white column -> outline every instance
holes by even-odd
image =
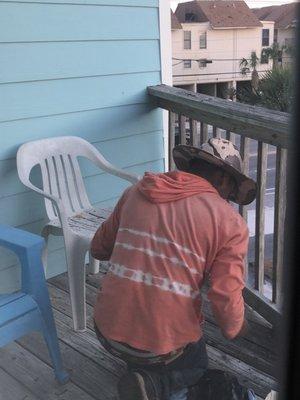
[[[171,27],[171,23],[170,2],[166,0],[159,0],[159,17],[160,39],[160,47],[161,69],[161,83],[166,84],[172,86],[172,46]],[[164,145],[165,167],[165,171],[167,171],[169,163],[169,154],[168,149],[169,135],[168,110],[163,110],[163,129]]]

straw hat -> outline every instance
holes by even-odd
[[[178,169],[187,172],[189,171],[190,163],[191,159],[196,159],[203,160],[224,170],[230,174],[235,179],[237,186],[237,191],[233,197],[229,200],[241,205],[246,205],[252,202],[256,196],[256,182],[242,172],[243,170],[243,163],[239,152],[236,146],[231,142],[222,138],[212,138],[200,146],[200,148],[184,145],[175,146],[173,150],[173,155],[174,161]]]

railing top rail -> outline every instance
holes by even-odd
[[[165,85],[148,86],[148,93],[153,99],[157,106],[185,116],[241,135],[273,145],[288,148],[290,137],[290,129],[291,115],[287,113],[230,101]]]

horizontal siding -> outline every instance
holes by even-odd
[[[86,77],[78,79],[72,79],[11,84],[0,85],[0,122],[66,113],[121,106],[129,104],[136,104],[148,102],[145,83],[148,85],[156,85],[160,80],[160,75],[157,71],[150,73],[142,73],[126,75],[119,75],[100,77]]]
[[[112,5],[112,1],[108,0],[21,0],[22,3],[33,3],[66,4],[75,5],[77,4],[89,6],[88,5],[104,6],[102,5]],[[114,0],[113,5],[114,6],[140,7],[144,8],[145,7],[153,7],[157,8],[159,4],[159,0]],[[0,2],[9,3],[15,3],[17,0],[0,0]]]
[[[99,76],[103,75],[126,74],[145,72],[151,72],[160,70],[159,60],[157,56],[159,49],[159,42],[156,40],[142,41],[130,41],[102,42],[74,42],[68,43],[64,42],[46,43],[17,43],[9,45],[5,44],[0,44],[1,63],[0,83],[19,82],[41,80],[47,80]],[[66,63],[64,55],[68,52],[68,62]]]
[[[93,144],[105,158],[121,169],[149,162],[154,159],[163,159],[162,131],[157,131],[151,132],[114,139],[106,141],[100,141]],[[20,182],[15,165],[15,159],[8,160],[0,161],[0,180],[2,183],[0,186],[0,209],[2,206],[1,201],[5,198],[19,195],[26,192],[33,193]],[[83,176],[86,178],[96,175],[100,175],[104,173],[96,166],[88,160],[82,159],[80,161]],[[37,169],[31,178],[33,182],[39,182],[40,171]]]
[[[162,123],[162,113],[150,103],[146,91],[147,86],[161,83],[160,62],[158,0],[43,0],[0,1],[0,50],[1,58],[0,81],[0,132],[1,136],[0,159],[0,222],[39,234],[47,219],[43,199],[22,185],[18,178],[15,159],[17,150],[24,142],[50,137],[70,135],[79,136],[89,141],[111,162],[121,168],[141,175],[146,171],[158,172],[164,170],[164,161]],[[86,188],[92,204],[106,206],[115,204],[128,183],[105,173],[86,160],[80,160]],[[8,251],[0,250],[0,293],[16,290],[20,282],[20,269],[15,256]],[[50,237],[47,277],[53,276],[66,270],[63,240],[59,237]],[[37,170],[33,175],[33,181],[40,178]]]
[[[130,7],[114,6],[97,6],[81,4],[77,5],[63,3],[59,4],[10,2],[11,3],[0,2],[0,34],[1,42],[7,43],[12,42],[60,41],[113,40],[134,40],[159,39],[158,18],[158,12],[157,8]],[[106,3],[112,3],[111,0]]]
[[[51,137],[70,135],[81,136],[92,143],[102,140],[108,140],[162,129],[161,111],[148,104],[140,104],[136,105],[123,105],[125,106],[85,111],[68,113],[43,117],[37,117],[29,119],[12,121],[0,124],[1,139],[0,154],[0,160],[10,159],[15,157],[18,147],[25,142]]]

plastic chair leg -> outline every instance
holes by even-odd
[[[66,250],[68,267],[68,275],[70,292],[72,312],[73,322],[75,331],[85,331],[86,327],[86,317],[85,294],[85,256],[87,249],[81,247],[79,243],[75,244],[75,243],[71,246],[66,246]]]
[[[99,261],[92,257],[91,253],[89,253],[89,263],[88,272],[91,274],[95,274],[99,273]]]
[[[43,335],[45,340],[47,344],[48,349],[53,366],[56,379],[63,384],[69,381],[69,375],[63,368],[61,356],[55,327],[54,322],[48,320],[46,323],[44,320]]]
[[[49,231],[49,227],[47,226],[45,226],[42,231],[41,234],[41,235],[44,239],[45,243],[42,254],[42,261],[44,269],[45,274],[45,276],[47,272],[48,246],[48,241],[50,233]]]

